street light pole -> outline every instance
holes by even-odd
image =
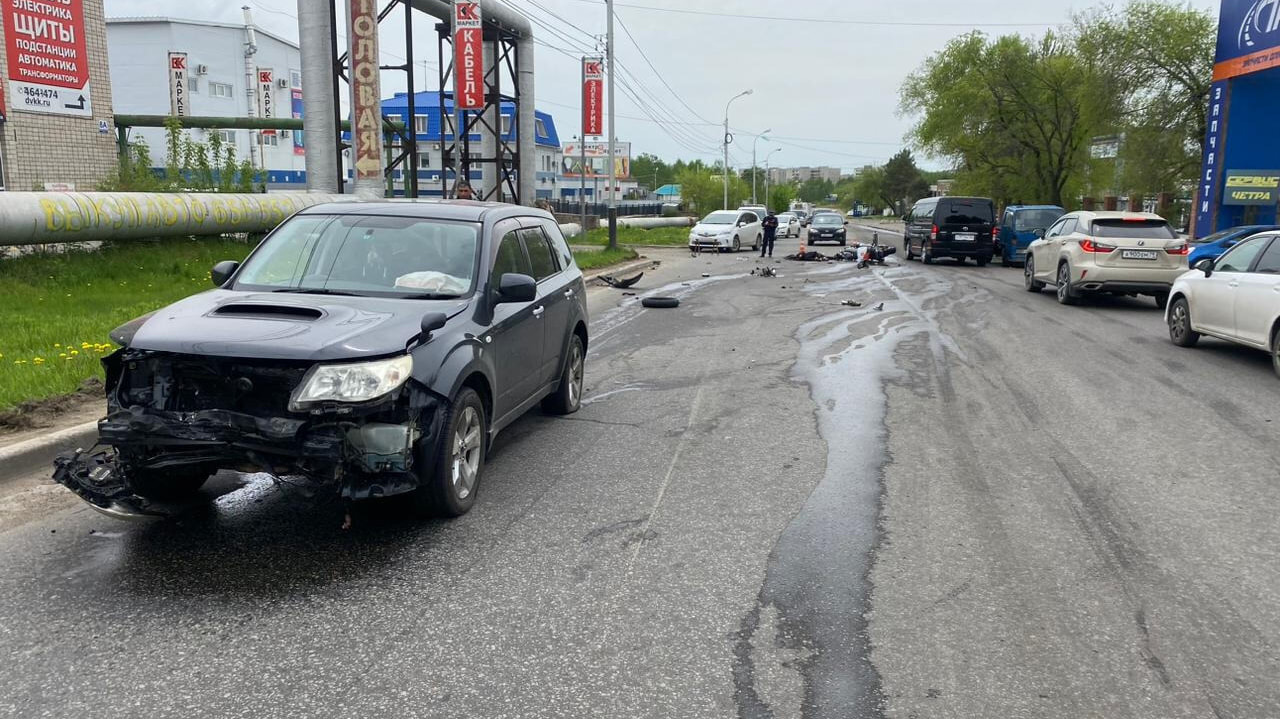
[[[616,179],[615,144],[616,140],[615,121],[615,75],[614,18],[614,0],[606,0],[607,10],[607,35],[606,44],[608,63],[608,130],[609,198],[608,212],[609,232],[608,249],[617,249],[617,209],[615,191]]]
[[[728,209],[729,170],[728,153],[728,148],[732,141],[732,137],[729,132],[729,108],[732,102],[741,97],[752,94],[753,89],[748,89],[730,99],[726,104],[724,119],[723,158],[722,174],[723,180],[723,205],[722,209]]]
[[[772,130],[768,129],[757,135],[753,141],[752,154],[752,205],[758,204],[756,192],[757,158],[756,151],[758,141],[762,138],[767,139],[766,134]],[[767,200],[767,191],[766,198]]]
[[[766,208],[770,210],[775,209],[769,206],[770,200],[770,186],[771,176],[770,157],[774,154],[781,151],[783,148],[775,148],[775,149],[766,154],[766,160],[765,195],[766,195],[765,202]]]

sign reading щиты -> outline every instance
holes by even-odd
[[[1250,205],[1275,206],[1280,198],[1280,170],[1228,170],[1225,174],[1225,186],[1223,196],[1223,205]]]
[[[92,116],[88,61],[86,49],[82,0],[8,0],[3,21],[5,28],[11,110],[83,116]]]

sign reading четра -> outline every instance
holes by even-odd
[[[1280,170],[1227,170],[1222,200],[1224,205],[1250,205],[1275,206],[1280,198]]]

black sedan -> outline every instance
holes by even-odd
[[[455,517],[468,511],[476,500],[488,446],[497,432],[538,403],[552,413],[572,413],[580,407],[588,325],[583,278],[552,215],[539,210],[511,205],[461,201],[438,203],[341,203],[307,208],[278,227],[242,263],[220,262],[211,273],[216,289],[197,294],[120,327],[111,336],[122,348],[105,359],[108,415],[99,422],[99,446],[57,459],[55,478],[98,509],[116,516],[165,513],[171,501],[194,494],[219,468],[263,472],[311,484],[317,492],[350,500],[403,495],[419,510]]]
[[[808,229],[808,244],[814,244],[820,241],[828,241],[837,242],[841,245],[846,245],[847,241],[846,222],[840,214],[823,212],[814,215]]]

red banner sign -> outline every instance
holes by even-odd
[[[352,96],[354,176],[356,180],[382,180],[382,117],[379,93],[379,65],[377,9],[375,0],[349,0],[350,30],[349,34],[351,71],[350,84]]]
[[[455,4],[454,40],[455,60],[454,67],[455,89],[455,105],[457,109],[466,110],[480,109],[484,107],[483,54],[483,33],[480,7],[478,3],[459,0]]]
[[[13,0],[5,4],[7,12],[3,19],[5,33],[12,105],[14,110],[86,116],[92,115],[88,60],[84,32],[84,11],[81,0]]]
[[[604,134],[603,109],[604,85],[604,61],[600,58],[583,58],[582,120],[583,134],[587,136]]]

